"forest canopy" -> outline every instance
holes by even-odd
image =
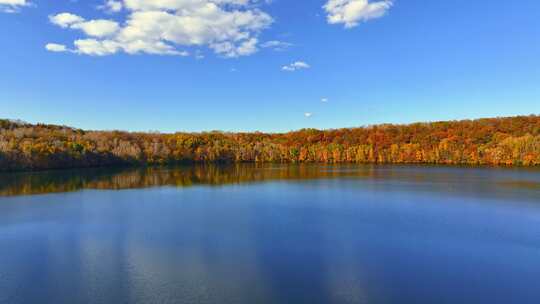
[[[285,133],[232,133],[218,132],[165,134],[115,131],[89,131],[63,126],[43,124],[30,124],[20,121],[0,120],[0,171],[6,171],[136,165],[162,165],[179,163],[250,162],[301,163],[313,162],[330,163],[368,163],[391,164],[417,163],[434,164],[499,165],[540,166],[540,115],[455,121],[448,121],[402,125],[385,124],[364,127],[329,130],[306,129]]]

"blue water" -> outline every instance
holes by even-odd
[[[72,172],[64,180],[57,177],[67,173],[53,173],[5,175],[3,192],[10,194],[0,197],[0,303],[351,303],[540,303],[540,171],[520,169],[488,169],[425,167],[310,166],[308,170],[287,167],[227,169],[183,168],[92,174],[92,178]],[[79,182],[67,192],[60,191],[75,178]],[[49,183],[45,189],[36,184],[36,175],[40,183]]]

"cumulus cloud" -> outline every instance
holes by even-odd
[[[49,16],[49,18],[50,22],[63,28],[67,28],[71,26],[72,25],[81,23],[85,21],[82,17],[69,13],[61,13],[53,16]]]
[[[102,56],[109,55],[117,53],[121,49],[118,43],[114,41],[110,40],[83,39],[79,39],[74,42],[74,44],[78,53],[97,56]]]
[[[68,13],[63,13],[50,17],[51,22],[63,28],[80,30],[88,37],[82,37],[74,42],[75,52],[82,54],[101,56],[114,54],[122,51],[131,54],[143,53],[152,54],[185,56],[186,52],[180,48],[209,48],[215,53],[225,57],[233,57],[246,56],[257,52],[259,45],[258,37],[261,32],[269,27],[273,21],[272,17],[261,10],[257,4],[261,0],[134,0],[112,1],[108,0],[101,8],[113,12],[123,10],[128,11],[123,22],[103,19],[87,20],[79,16]]]
[[[301,61],[297,61],[288,65],[283,66],[282,69],[284,71],[292,72],[303,69],[309,69],[311,66],[305,62]]]
[[[31,3],[27,0],[0,0],[0,12],[11,13],[15,13],[19,11],[22,7],[31,5],[29,4]]]
[[[306,112],[305,114],[304,112],[304,116],[307,118],[311,118],[313,115],[314,114],[310,112]]]
[[[48,43],[47,45],[46,43],[45,49],[52,52],[67,52],[68,50],[66,46],[61,44],[52,43]]]
[[[110,36],[114,34],[118,31],[120,27],[117,22],[112,21],[108,20],[101,19],[97,20],[92,20],[85,22],[78,23],[71,26],[71,28],[76,29],[82,30],[86,35],[94,37],[105,37]]]
[[[321,98],[321,102],[326,103],[330,100],[328,98],[324,97],[325,98]]]
[[[323,7],[327,13],[327,21],[331,24],[344,24],[345,28],[351,28],[357,26],[360,22],[381,17],[393,6],[393,0],[382,0],[378,1],[364,0],[329,0]]]
[[[77,15],[72,14],[68,13],[62,13],[57,15],[49,16],[50,22],[63,28],[68,28],[75,29],[83,31],[86,35],[94,37],[100,37],[100,38],[114,35],[115,33],[119,31],[120,27],[118,23],[114,21],[103,19],[98,19],[87,21],[83,18]]]

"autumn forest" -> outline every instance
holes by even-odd
[[[18,121],[0,120],[0,171],[6,171],[140,165],[162,165],[182,163],[254,162],[267,163],[305,163],[309,162],[332,163],[366,163],[389,164],[416,163],[433,164],[531,166],[540,165],[540,116],[530,116],[395,125],[387,124],[355,128],[329,130],[303,129],[295,132],[270,134],[262,133],[229,133],[219,132],[163,134],[159,133],[137,133],[118,131],[88,131],[63,126],[40,124],[34,125]]]

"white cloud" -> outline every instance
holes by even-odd
[[[69,13],[61,13],[53,16],[49,16],[49,18],[50,22],[63,28],[67,28],[75,24],[77,24],[81,23],[85,21],[84,18],[80,17],[80,16]]]
[[[70,27],[74,29],[79,29],[83,31],[86,35],[94,37],[104,37],[111,36],[117,32],[120,28],[117,22],[101,19],[96,20],[92,20],[71,25]]]
[[[202,2],[209,3],[214,3],[218,5],[228,5],[245,6],[251,3],[257,2],[258,1],[246,0],[211,0],[207,1],[193,0],[124,0],[125,7],[132,10],[173,10],[190,9],[199,6]]]
[[[51,17],[51,22],[61,27],[82,30],[88,37],[80,38],[75,45],[77,53],[92,55],[110,55],[121,51],[131,54],[141,53],[171,55],[186,55],[179,48],[185,47],[198,48],[205,47],[224,57],[236,57],[249,55],[258,51],[258,34],[269,27],[273,20],[268,14],[260,10],[256,4],[260,0],[123,0],[117,10],[124,9],[128,12],[123,22],[101,19],[87,21],[81,17],[68,13],[64,13]],[[104,6],[110,7],[111,3],[120,1],[106,1]]]
[[[306,112],[305,114],[304,112],[304,116],[307,118],[311,118],[313,115],[314,114],[310,112]]]
[[[105,56],[115,54],[121,51],[123,51],[129,54],[138,54],[142,53],[162,55],[189,56],[189,52],[176,50],[175,48],[160,41],[153,42],[153,43],[140,40],[127,43],[121,43],[117,41],[108,39],[100,40],[91,38],[89,39],[80,39],[75,41],[74,44],[76,49],[75,52],[83,55],[100,56]]]
[[[282,70],[285,71],[292,72],[303,69],[309,69],[311,66],[308,64],[302,61],[297,61],[295,62],[290,64],[282,67]]]
[[[94,37],[105,37],[110,36],[114,34],[119,31],[120,27],[118,23],[114,21],[103,19],[99,19],[87,21],[83,18],[77,15],[72,14],[68,13],[62,13],[54,16],[49,16],[49,20],[54,24],[59,26],[63,28],[67,28],[76,29],[83,31],[86,35]]]
[[[100,9],[108,13],[115,13],[119,12],[123,9],[123,5],[122,1],[116,0],[106,0],[104,4],[97,7]]]
[[[393,6],[393,0],[382,0],[378,1],[364,0],[329,0],[323,7],[328,14],[327,19],[328,23],[333,24],[344,24],[345,28],[351,28],[357,26],[360,22],[381,17]]]
[[[256,46],[258,41],[255,37],[250,39],[245,41],[238,45],[228,41],[210,44],[210,48],[212,48],[215,53],[222,55],[226,57],[236,57],[250,55],[258,51]]]
[[[270,40],[272,41],[267,41],[261,44],[261,47],[264,48],[268,48],[272,49],[276,51],[283,51],[292,46],[294,45],[291,43],[275,40]]]
[[[0,0],[0,4],[5,5],[9,5],[18,6],[16,5],[22,6],[27,5],[28,2],[25,0]]]
[[[97,56],[102,56],[109,55],[117,53],[121,49],[118,43],[114,41],[110,40],[83,39],[79,39],[74,42],[74,44],[78,53],[83,54]]]
[[[66,46],[61,44],[52,43],[48,43],[45,47],[46,50],[53,52],[67,52],[68,50]]]
[[[327,98],[321,98],[321,102],[325,103],[329,101],[329,99]]]
[[[31,3],[27,0],[0,0],[0,12],[11,13],[15,13],[19,11],[22,7],[31,5],[29,4]]]

